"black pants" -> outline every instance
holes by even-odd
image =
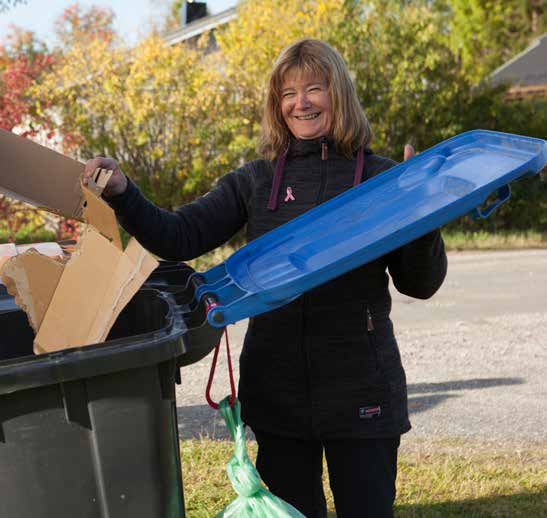
[[[395,485],[397,465],[397,454],[400,438],[332,440],[323,441],[303,440],[282,437],[254,430],[258,445],[257,468],[262,478],[272,493],[288,502],[309,518],[325,518],[327,514],[322,482],[323,450],[325,451],[331,488],[334,496],[337,518],[381,518],[393,516],[393,504],[395,497]]]

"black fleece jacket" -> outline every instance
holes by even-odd
[[[240,361],[239,397],[241,401],[243,418],[252,428],[286,436],[330,438],[397,436],[409,429],[405,376],[389,315],[391,306],[386,269],[398,290],[408,296],[425,299],[433,295],[443,282],[446,273],[447,261],[440,232],[436,230],[390,253],[308,292],[286,306],[251,319]],[[152,252],[166,259],[188,260],[215,248],[225,242],[247,224],[247,240],[252,240],[352,187],[356,159],[349,160],[338,152],[332,141],[322,139],[307,141],[292,140],[284,170],[277,211],[266,209],[272,185],[273,164],[265,160],[255,160],[221,178],[216,187],[204,196],[171,212],[158,208],[143,196],[135,184],[129,182],[126,192],[108,200],[124,228]],[[363,181],[395,165],[394,161],[378,156],[367,150],[365,155]],[[284,201],[289,186],[295,200]],[[327,145],[326,157],[321,152],[322,146]]]

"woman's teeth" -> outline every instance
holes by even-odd
[[[295,117],[299,120],[308,120],[317,118],[319,115],[319,113],[312,113],[314,114],[310,114],[301,116],[297,116]]]

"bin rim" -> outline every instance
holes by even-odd
[[[162,329],[96,344],[72,348],[50,353],[26,356],[0,361],[0,395],[38,387],[98,376],[164,362],[182,355],[186,350],[182,337],[187,330],[182,311],[171,294],[150,288],[142,288],[139,293],[149,292],[152,296],[163,300],[168,307],[165,316],[166,325]]]

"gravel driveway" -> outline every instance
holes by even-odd
[[[458,253],[449,254],[449,273],[441,290],[429,301],[419,301],[394,293],[393,319],[407,377],[409,392],[409,406],[413,428],[408,437],[447,437],[491,440],[529,447],[531,442],[545,443],[547,408],[545,373],[547,344],[547,250]],[[206,404],[204,396],[211,360],[211,356],[182,370],[182,385],[176,388],[181,438],[204,436],[226,438],[226,430],[221,420]],[[232,353],[237,375],[237,361],[247,322],[241,322],[229,328]],[[229,386],[224,354],[216,375],[214,393],[216,400],[226,395]]]

